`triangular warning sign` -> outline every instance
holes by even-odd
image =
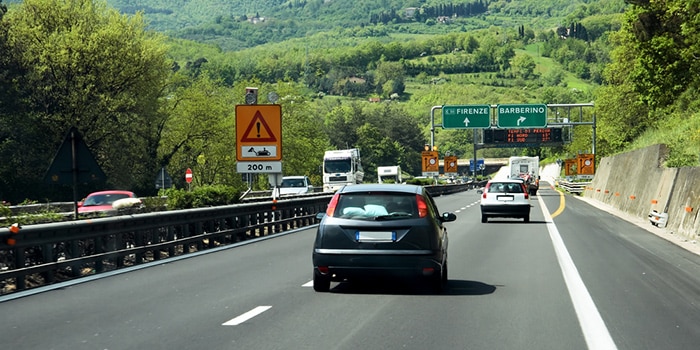
[[[66,135],[61,145],[44,177],[44,181],[49,184],[62,184],[69,185],[74,183],[74,174],[79,183],[85,183],[104,182],[107,178],[87,146],[77,128],[72,127]]]
[[[246,129],[240,141],[243,142],[276,142],[277,139],[264,119],[260,111],[256,111],[255,115]],[[260,134],[263,130],[267,135]],[[252,130],[255,129],[255,132]],[[250,133],[253,132],[253,135]]]

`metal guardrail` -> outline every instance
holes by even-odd
[[[273,234],[300,227],[316,224],[315,214],[325,210],[331,194],[307,199],[281,200],[274,204],[270,202],[245,204],[150,213],[25,226],[15,235],[5,228],[0,229],[0,295],[153,261]],[[7,245],[7,237],[12,237],[16,243],[12,246]]]
[[[195,252],[317,224],[316,213],[325,211],[332,193],[286,199],[284,197],[273,204],[270,198],[263,202],[138,214],[43,224],[27,225],[17,233],[12,233],[9,228],[0,228],[0,296],[47,285]],[[430,194],[438,196],[467,190],[467,184],[454,185],[425,186]],[[8,245],[8,238],[14,239],[14,245]]]
[[[574,182],[562,179],[558,179],[556,182],[556,186],[561,188],[570,193],[579,194],[583,193],[587,187],[591,185],[591,182]]]

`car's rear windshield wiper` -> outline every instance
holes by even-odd
[[[397,212],[396,213],[392,213],[387,215],[383,215],[377,216],[374,219],[378,221],[385,220],[397,219],[404,218],[409,218],[413,215],[409,213]]]

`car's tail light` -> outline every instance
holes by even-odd
[[[524,194],[524,198],[527,199],[529,199],[529,195],[528,192],[525,192]]]
[[[332,198],[329,203],[326,211],[326,215],[332,217],[338,203],[339,197],[339,193],[336,193]]]
[[[485,199],[487,198],[487,194],[485,190],[482,195],[482,198]]]
[[[428,208],[427,203],[426,203],[424,198],[420,195],[416,195],[416,199],[417,203],[419,218],[423,218],[428,216]]]
[[[318,269],[320,273],[324,274],[328,274],[329,272],[330,271],[328,266],[318,266]]]

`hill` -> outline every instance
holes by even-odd
[[[551,28],[597,14],[621,13],[625,7],[625,0],[602,0],[594,2],[587,0],[520,0],[516,1],[472,0],[411,0],[387,0],[383,1],[367,0],[342,1],[337,0],[106,0],[109,5],[126,14],[143,11],[151,29],[162,32],[174,37],[215,44],[226,50],[236,50],[253,47],[272,42],[280,42],[294,38],[301,38],[339,28],[362,28],[379,24],[387,27],[385,31],[418,34],[436,34],[501,26],[514,27],[518,25],[527,25],[536,29]],[[368,35],[361,32],[356,35]]]

